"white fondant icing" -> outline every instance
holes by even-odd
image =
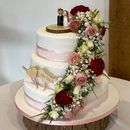
[[[41,47],[42,48],[52,51],[54,51],[58,53],[68,52],[72,52],[75,48],[77,44],[77,38],[76,34],[71,32],[69,33],[62,33],[58,34],[50,33],[46,31],[45,27],[40,27],[37,32],[37,45]]]
[[[37,65],[41,67],[45,67],[55,75],[59,77],[64,75],[67,68],[68,64],[67,62],[56,62],[44,59],[36,55],[36,53],[32,53],[31,60],[31,66]]]
[[[39,87],[40,88],[36,88],[36,86],[31,83],[27,82],[24,82],[24,91],[28,97],[29,97],[35,101],[42,103],[44,103],[48,101],[52,96],[53,93],[54,95],[54,91],[51,89],[45,89],[45,90]]]

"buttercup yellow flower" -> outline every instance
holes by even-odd
[[[81,45],[79,48],[79,52],[83,53],[82,54],[87,52],[88,50],[88,46],[85,44]]]

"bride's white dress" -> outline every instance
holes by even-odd
[[[68,18],[66,17],[64,17],[64,26],[68,26]]]

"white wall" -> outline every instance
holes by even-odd
[[[35,41],[36,41],[35,37],[35,33],[37,28],[42,25],[54,24],[56,21],[56,14],[57,8],[61,7],[65,9],[69,10],[74,6],[80,4],[88,5],[89,7],[93,8],[97,8],[101,11],[105,21],[108,21],[108,10],[109,4],[108,0],[0,0],[0,84],[6,83],[12,81],[22,79],[24,76],[22,69],[22,66],[29,66],[30,60],[30,55],[33,50],[35,50]],[[105,42],[107,43],[107,36]]]

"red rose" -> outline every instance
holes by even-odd
[[[77,73],[76,78],[76,85],[82,86],[86,84],[87,78],[86,74],[84,73]]]
[[[79,54],[75,52],[72,52],[70,55],[68,60],[69,64],[74,65],[78,65],[76,64],[80,63],[81,59]]]
[[[79,12],[85,12],[90,11],[89,7],[87,7],[83,5],[79,5],[79,6],[74,7],[70,12],[73,16],[77,14]]]
[[[55,98],[56,104],[61,105],[68,105],[72,104],[73,100],[68,94],[68,92],[63,90],[64,91],[62,91],[58,93],[57,93]]]
[[[101,35],[104,36],[106,31],[106,27],[104,26],[102,26],[101,31]]]
[[[105,67],[105,64],[102,58],[96,58],[92,60],[91,59],[90,68],[93,72],[94,70],[94,72],[96,75],[97,76],[101,75],[102,73],[103,75],[103,71]]]
[[[97,30],[95,26],[90,26],[86,28],[85,31],[85,35],[88,36],[95,36],[97,31]]]
[[[77,33],[79,28],[80,28],[82,23],[81,20],[71,20],[69,24],[69,29],[70,27],[71,31]]]

